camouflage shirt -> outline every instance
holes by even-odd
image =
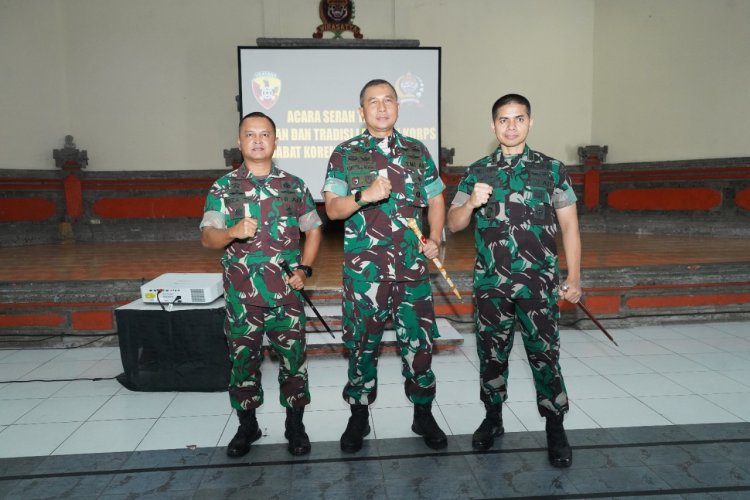
[[[284,272],[278,264],[280,259],[286,260],[294,268],[300,256],[300,233],[322,225],[313,198],[302,180],[273,166],[266,179],[257,179],[243,164],[238,169],[223,176],[212,185],[206,200],[201,228],[209,226],[221,229],[232,227],[245,217],[251,217],[259,221],[255,237],[242,241],[236,240],[227,246],[221,261],[224,271],[225,300],[254,305],[272,307],[298,300],[291,294],[295,292],[283,281]]]
[[[493,192],[487,204],[474,211],[477,256],[474,269],[474,292],[483,296],[501,296],[513,298],[542,298],[559,283],[557,250],[555,238],[557,227],[555,210],[575,203],[577,199],[564,165],[558,161],[526,147],[521,155],[505,157],[499,146],[492,155],[484,157],[468,167],[459,184],[453,205],[461,205],[467,201],[477,181],[493,186]]]
[[[377,138],[366,132],[337,146],[330,157],[323,191],[329,191],[339,196],[347,196],[367,188],[378,175],[387,175],[392,185],[392,192],[388,199],[362,207],[345,221],[344,262],[344,276],[354,279],[373,282],[388,281],[416,281],[428,278],[426,257],[419,251],[420,242],[407,225],[406,219],[415,218],[421,229],[423,212],[429,199],[441,195],[444,186],[436,167],[426,147],[419,141],[402,135],[395,131],[389,138]]]

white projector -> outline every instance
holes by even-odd
[[[166,273],[141,286],[141,297],[144,303],[179,304],[205,304],[213,302],[223,294],[223,278],[221,273]]]

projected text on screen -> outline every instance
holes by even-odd
[[[440,48],[415,48],[411,49],[283,48],[238,47],[241,109],[241,116],[254,111],[262,111],[271,117],[277,125],[278,146],[274,157],[279,167],[303,179],[316,200],[322,200],[321,191],[330,154],[337,145],[362,132],[365,126],[359,114],[359,92],[365,83],[376,78],[388,80],[397,90],[400,105],[397,131],[424,142],[438,165],[439,144]]]

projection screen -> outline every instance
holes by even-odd
[[[278,146],[274,158],[279,167],[302,178],[317,201],[322,201],[322,189],[329,156],[338,144],[360,133],[365,127],[359,113],[359,91],[370,79],[381,78],[393,84],[398,93],[400,108],[396,129],[405,135],[421,140],[428,148],[437,166],[439,162],[440,132],[440,48],[278,48],[238,47],[240,116],[255,111],[262,111],[273,119],[277,127]]]

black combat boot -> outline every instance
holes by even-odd
[[[503,434],[504,430],[502,418],[502,404],[485,404],[486,416],[472,436],[472,447],[476,450],[485,451],[492,447],[494,443],[494,438]]]
[[[561,468],[569,467],[572,463],[572,449],[569,444],[563,425],[563,414],[546,418],[546,429],[549,461],[553,466]]]
[[[285,437],[288,441],[288,451],[293,455],[298,456],[308,454],[311,449],[311,445],[303,423],[304,408],[286,408]]]
[[[357,452],[362,448],[363,442],[363,438],[370,433],[369,416],[368,405],[350,405],[351,413],[346,429],[342,435],[340,441],[341,450],[347,452]]]
[[[429,448],[436,449],[441,449],[447,447],[447,438],[445,434],[439,427],[432,414],[430,404],[422,405],[414,404],[414,418],[412,426],[412,431],[421,436]]]
[[[228,445],[226,452],[228,456],[234,458],[244,456],[249,452],[251,444],[255,441],[260,438],[262,434],[259,428],[254,409],[252,410],[237,410],[238,418],[240,422],[237,432]]]

